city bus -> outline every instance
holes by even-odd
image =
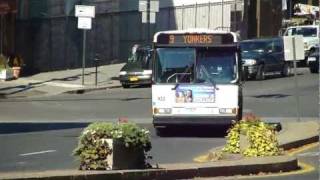
[[[220,125],[229,125],[234,121],[238,121],[242,115],[242,89],[241,74],[242,65],[240,49],[237,34],[232,32],[218,31],[202,29],[195,29],[193,30],[179,30],[158,32],[154,35],[153,44],[154,52],[152,95],[153,124],[156,130],[157,134],[161,134],[165,128],[180,126],[197,126]]]

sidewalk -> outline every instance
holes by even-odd
[[[4,81],[0,81],[0,97],[22,97],[44,95],[54,95],[72,91],[76,92],[78,91],[80,92],[84,90],[99,89],[115,87],[122,86],[117,79],[120,69],[125,65],[122,63],[120,64],[116,64],[100,66],[98,69],[98,83],[95,87],[95,68],[86,68],[85,70],[84,87],[82,84],[82,69],[65,70],[49,72],[40,73],[35,75],[26,77],[22,77],[16,80]]]

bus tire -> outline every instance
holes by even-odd
[[[165,137],[166,133],[165,132],[166,129],[164,128],[159,128],[155,127],[155,131],[157,136],[161,137]]]
[[[258,70],[256,76],[256,80],[264,80],[265,78],[265,70],[263,65],[259,65],[258,68]]]

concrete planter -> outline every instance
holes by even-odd
[[[240,145],[240,148],[241,152],[242,152],[250,146],[250,143],[247,136],[242,134],[240,134],[240,143],[239,141]]]
[[[108,142],[109,146],[112,150],[112,154],[106,158],[110,167],[109,168],[113,170],[128,169],[141,169],[145,168],[145,157],[144,150],[141,148],[128,148],[122,143],[116,140],[116,141],[109,139]]]
[[[3,69],[1,70],[0,71],[0,79],[3,80],[9,80],[14,78],[12,69]]]

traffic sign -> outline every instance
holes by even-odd
[[[283,37],[284,47],[284,52],[285,60],[287,61],[291,61],[304,60],[305,56],[304,47],[304,43],[303,38],[300,34],[299,36],[285,36]]]
[[[142,12],[146,12],[147,10],[148,4],[147,0],[140,0],[139,3],[139,11]]]
[[[78,17],[83,17],[94,18],[95,16],[95,6],[78,5],[77,5],[75,7],[75,16]]]
[[[91,29],[92,27],[92,18],[88,17],[78,17],[78,29]]]

